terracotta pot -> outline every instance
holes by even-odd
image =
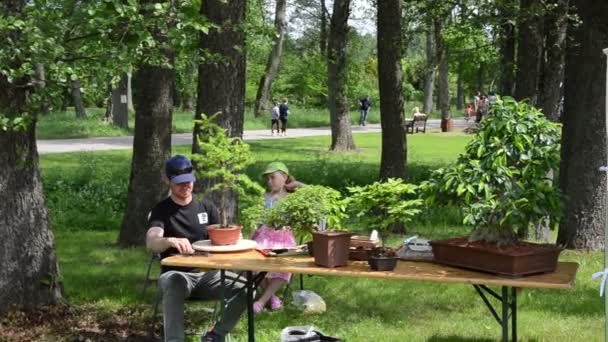
[[[453,121],[450,117],[450,119],[443,119],[442,117],[440,126],[442,132],[449,132],[453,130]]]
[[[347,266],[348,262],[350,238],[352,233],[340,231],[325,231],[321,232],[313,232],[313,239],[314,261],[316,265],[332,268],[334,267]]]
[[[239,240],[241,235],[242,225],[229,225],[228,227],[220,228],[220,225],[209,225],[207,229],[210,240],[213,245],[235,245]]]
[[[368,262],[372,270],[377,271],[392,271],[395,269],[397,262],[397,257],[379,256],[370,256]]]
[[[431,241],[434,259],[438,263],[496,274],[509,277],[519,277],[527,275],[550,272],[554,272],[557,266],[558,257],[562,249],[552,245],[521,242],[514,245],[499,247],[495,244],[480,242],[469,243],[467,238],[454,238],[452,239]]]

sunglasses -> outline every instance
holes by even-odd
[[[170,178],[184,174],[192,173],[193,169],[193,167],[188,167],[180,169],[170,168],[167,170],[169,175],[172,177]]]

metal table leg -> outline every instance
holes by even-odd
[[[509,342],[509,320],[511,320],[511,341],[517,341],[517,311],[516,288],[511,288],[507,286],[502,287],[501,296],[486,286],[484,285],[479,285],[475,284],[473,286],[484,302],[497,322],[501,326],[502,334],[502,342]],[[487,298],[486,293],[497,299],[501,302],[501,315],[499,315],[497,311]]]

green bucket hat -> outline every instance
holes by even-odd
[[[262,174],[262,178],[269,174],[271,174],[278,171],[284,172],[285,174],[289,175],[289,173],[288,169],[284,163],[280,162],[276,161],[278,162],[272,162],[268,164],[265,170]]]

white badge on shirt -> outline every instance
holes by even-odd
[[[197,214],[198,218],[200,224],[204,224],[208,223],[208,214],[205,212],[201,213],[199,213]]]

